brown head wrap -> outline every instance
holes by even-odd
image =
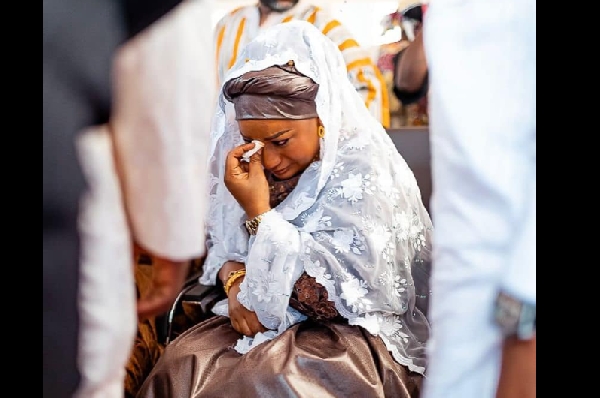
[[[239,77],[227,81],[223,87],[223,94],[226,99],[233,102],[237,120],[252,119],[306,119],[318,117],[315,100],[319,86],[313,80],[297,71],[292,61],[287,64],[280,66],[273,66],[263,70],[248,72]]]

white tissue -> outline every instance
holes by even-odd
[[[254,148],[244,153],[242,157],[241,161],[248,162],[250,161],[250,157],[260,150],[264,145],[261,141],[255,140],[251,142],[255,144]]]

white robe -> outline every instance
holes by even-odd
[[[535,305],[536,298],[536,0],[499,0],[495,1],[461,0],[435,0],[430,3],[424,23],[424,36],[430,74],[430,127],[434,182],[431,208],[435,226],[431,308],[432,336],[428,347],[429,367],[422,398],[494,398],[500,366],[502,336],[493,321],[494,298],[501,288]]]
[[[205,235],[204,222],[207,205],[207,160],[210,119],[213,113],[216,90],[213,83],[214,65],[206,60],[212,55],[212,32],[210,22],[212,0],[195,0],[184,2],[122,46],[114,61],[115,99],[110,132],[107,126],[93,127],[82,133],[77,143],[79,156],[90,188],[83,199],[80,221],[82,240],[82,263],[79,307],[81,315],[79,366],[82,380],[75,397],[88,398],[121,398],[124,393],[125,367],[134,342],[137,324],[131,238],[155,254],[175,260],[183,260],[202,256],[205,250]],[[119,165],[118,172],[114,160],[116,156]]]

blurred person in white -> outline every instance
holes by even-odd
[[[311,23],[334,42],[342,53],[347,69],[349,79],[360,94],[371,114],[386,127],[390,127],[388,90],[380,71],[371,58],[368,50],[357,42],[349,30],[339,21],[334,18],[326,11],[304,0],[260,0],[254,5],[239,7],[231,11],[218,22],[215,32],[215,45],[219,84],[223,83],[223,78],[227,72],[234,64],[243,46],[252,40],[261,30],[279,23],[288,22],[292,20],[303,20]]]
[[[207,163],[209,128],[215,96],[213,63],[205,61],[212,52],[212,31],[210,27],[212,0],[193,0],[182,2],[150,26],[122,45],[116,52],[113,67],[113,109],[108,123],[87,128],[76,140],[79,157],[89,188],[83,198],[79,222],[82,239],[82,259],[79,304],[81,323],[78,365],[82,380],[75,397],[124,397],[125,366],[134,341],[136,329],[136,296],[133,275],[133,244],[138,245],[153,255],[153,288],[148,296],[141,297],[137,303],[137,317],[143,318],[164,313],[170,306],[181,289],[189,267],[188,260],[205,254],[204,223],[207,199]]]
[[[433,294],[430,303],[432,337],[428,346],[429,367],[422,398],[531,398],[536,396],[536,335],[535,329],[536,285],[536,0],[500,0],[489,2],[474,0],[435,0],[430,3],[424,25],[424,38],[430,77],[430,130],[432,147],[433,181],[432,216],[435,224],[432,286]]]
[[[86,158],[86,166],[80,163],[76,149],[76,138],[89,126],[101,125],[108,122],[112,107],[111,67],[115,51],[122,44],[143,31],[179,4],[182,0],[43,0],[43,386],[44,396],[55,398],[71,398],[79,386],[81,379],[77,363],[80,350],[89,350],[88,346],[78,347],[80,332],[85,328],[103,328],[114,335],[100,304],[108,292],[128,298],[129,284],[124,283],[126,292],[100,289],[99,308],[95,322],[86,314],[80,317],[78,294],[93,297],[93,284],[108,284],[113,275],[120,276],[111,264],[95,275],[94,267],[100,267],[99,263],[90,262],[92,248],[89,241],[95,232],[91,226],[84,226],[87,235],[85,261],[81,261],[81,235],[78,227],[82,195],[93,184],[92,193],[110,197],[110,184],[107,192],[98,189],[97,183],[104,184],[103,176],[84,178],[83,169],[100,162],[100,173],[106,172],[101,168],[107,161],[92,154]],[[162,288],[155,296],[155,302],[171,301],[171,295],[179,289],[179,280],[160,271],[154,275],[156,285]],[[106,375],[114,367],[109,364],[92,376],[87,369],[85,379],[108,383]],[[119,335],[115,340],[100,344],[98,352],[105,348],[109,356],[119,351],[112,346],[123,341]],[[97,239],[110,238],[117,246],[124,238],[116,232],[113,237],[96,227]],[[182,272],[176,264],[165,262],[155,268]],[[107,217],[115,217],[118,226],[119,219],[118,214],[107,213]],[[86,312],[93,301],[84,303]],[[110,395],[90,392],[89,396]],[[129,342],[125,339],[126,344],[122,348],[126,352]],[[108,301],[108,306],[116,306],[113,301]],[[123,334],[130,330],[124,327]]]

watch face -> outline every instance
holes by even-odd
[[[509,296],[502,294],[498,296],[495,316],[498,323],[504,330],[516,332],[518,325],[522,304],[518,301]]]
[[[521,339],[530,339],[535,332],[535,321],[536,317],[535,306],[523,302],[515,298],[504,293],[499,293],[496,300],[495,312],[494,317],[496,322],[501,329],[504,335],[509,336],[515,336]]]

